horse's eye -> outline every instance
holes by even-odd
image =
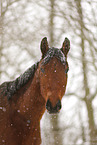
[[[66,60],[65,68],[65,72],[66,74],[69,70],[68,62]]]
[[[66,70],[65,68],[65,72],[66,74],[69,70],[69,67],[68,66]]]
[[[42,68],[40,68],[41,72],[44,73],[46,71]]]

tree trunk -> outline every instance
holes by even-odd
[[[96,137],[97,136],[95,132],[95,127],[94,116],[94,112],[92,104],[92,99],[90,102],[90,90],[88,84],[88,80],[87,75],[88,77],[87,63],[86,59],[85,46],[84,30],[85,26],[83,19],[83,13],[81,4],[81,0],[77,1],[76,0],[77,11],[79,15],[79,21],[81,36],[81,41],[82,57],[82,64],[83,78],[83,82],[84,86],[83,87],[85,95],[84,96],[84,101],[87,109],[88,119],[89,127],[89,131],[90,141],[91,145],[94,145],[94,143],[97,143],[96,140],[95,136]]]
[[[97,138],[96,140],[97,136],[96,127],[95,125],[94,118],[94,114],[93,110],[92,101],[88,100],[90,99],[85,99],[86,109],[87,107],[88,119],[89,127],[90,141],[91,145],[93,145],[97,143]]]
[[[3,44],[3,22],[2,18],[3,20],[1,10],[0,8],[0,79],[1,77],[1,72],[2,74],[1,66],[2,62],[1,61],[2,54]],[[1,7],[2,9],[2,4]]]
[[[49,18],[49,28],[50,42],[49,42],[51,46],[51,48],[54,44],[54,10],[55,0],[50,0],[50,6],[51,8]]]

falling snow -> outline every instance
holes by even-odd
[[[0,107],[0,110],[4,111],[5,112],[6,112],[6,108],[4,107]]]

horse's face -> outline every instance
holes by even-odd
[[[40,72],[40,81],[41,93],[44,98],[46,102],[46,109],[51,113],[58,112],[61,108],[61,101],[60,101],[62,98],[65,92],[67,81],[67,74],[65,73],[65,69],[63,65],[58,59],[54,57],[54,58],[51,59],[46,65],[41,67]]]
[[[69,50],[69,47],[67,48],[66,42],[65,43],[65,49],[68,50],[66,54],[57,49],[50,49],[48,48],[47,42],[47,40],[45,37],[42,41],[41,49],[43,54],[43,59],[41,61],[39,66],[40,70],[40,87],[41,93],[44,99],[45,99],[46,105],[46,109],[47,109],[49,113],[58,113],[61,108],[61,100],[65,92],[67,82],[67,78],[68,64],[66,60],[66,57]],[[48,55],[46,55],[43,53],[44,48],[43,47],[45,46],[45,53],[48,53]],[[66,39],[68,42],[68,46],[70,41]],[[49,51],[50,52],[47,52],[49,50]],[[60,55],[62,56],[57,56]],[[47,58],[50,57],[52,58]],[[62,48],[63,50],[63,47]]]

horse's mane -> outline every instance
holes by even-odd
[[[32,78],[33,79],[36,68],[37,69],[39,62],[38,62],[32,66],[21,75],[17,78],[16,79],[16,80],[8,82],[4,82],[0,87],[0,93],[3,93],[3,95],[7,96],[8,99],[11,99],[14,94],[22,87]],[[42,64],[43,65],[47,64],[53,57],[54,56],[59,60],[60,60],[63,65],[65,66],[67,63],[66,58],[61,50],[56,48],[50,48],[45,55],[43,59]]]
[[[0,92],[4,94],[6,97],[7,95],[8,100],[11,99],[12,96],[23,86],[30,80],[31,77],[33,79],[35,73],[35,69],[36,70],[38,66],[38,62],[32,66],[28,69],[21,75],[13,81],[8,82],[4,82],[0,87]]]

